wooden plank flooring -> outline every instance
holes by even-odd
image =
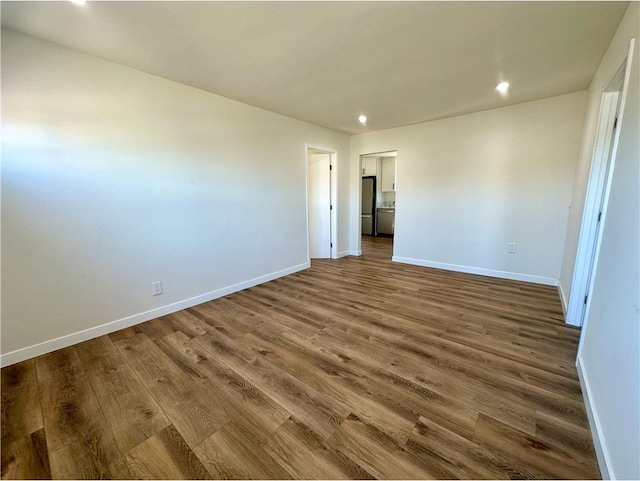
[[[599,478],[599,474],[574,362],[579,330],[565,325],[555,288],[391,263],[391,239],[363,238],[363,257],[313,261],[311,269],[158,319],[2,369],[2,478],[269,479],[454,479]]]

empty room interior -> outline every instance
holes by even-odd
[[[1,279],[2,479],[640,479],[640,44],[640,3],[634,1],[516,2],[270,2],[124,2],[78,1],[1,1]]]

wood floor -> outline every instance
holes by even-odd
[[[362,257],[315,261],[309,270],[3,369],[2,374],[2,478],[256,478],[260,479],[319,478],[464,478],[468,479],[599,478],[574,362],[579,331],[563,324],[561,308],[555,288],[391,263],[391,239],[364,240]]]

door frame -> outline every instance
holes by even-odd
[[[588,316],[591,303],[593,284],[598,261],[603,228],[605,221],[611,182],[625,106],[634,47],[634,40],[632,39],[628,55],[619,69],[602,93],[599,116],[586,195],[570,293],[566,316],[566,323],[575,326],[583,326]]]
[[[396,194],[397,196],[398,170],[398,148],[393,148],[376,152],[358,154],[358,170],[357,193],[358,191],[357,199],[358,199],[356,208],[357,210],[357,250],[355,255],[362,256],[362,227],[361,223],[362,213],[362,182],[363,162],[363,158],[373,156],[384,157],[384,154],[395,153],[396,159],[395,173],[396,179]],[[393,247],[395,250],[395,242]]]
[[[338,198],[337,194],[338,188],[338,178],[337,174],[338,168],[338,152],[337,150],[309,143],[305,143],[305,176],[306,180],[305,187],[306,211],[307,245],[307,261],[311,262],[310,251],[310,230],[309,207],[309,157],[310,151],[314,151],[329,154],[330,176],[329,174],[330,182],[330,240],[331,244],[330,251],[330,259],[338,259],[338,242],[337,244],[338,232],[337,214],[338,208]]]

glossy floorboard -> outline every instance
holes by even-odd
[[[362,257],[313,261],[311,269],[121,331],[2,369],[2,478],[130,478],[159,479],[244,478],[262,479],[335,478],[451,479],[595,478],[599,476],[574,363],[579,331],[565,325],[555,288],[391,263],[391,239],[364,238]]]

